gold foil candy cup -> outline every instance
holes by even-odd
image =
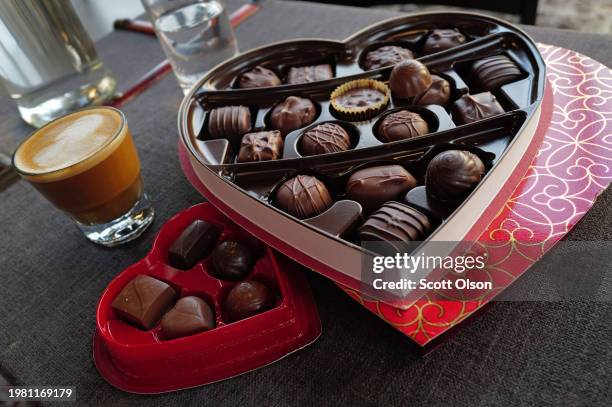
[[[330,98],[331,105],[335,115],[341,119],[351,121],[361,121],[368,120],[382,112],[388,104],[390,99],[390,90],[387,85],[379,81],[371,79],[358,79],[343,84],[339,86],[331,93]],[[347,106],[340,103],[341,97],[357,89],[372,89],[378,91],[384,95],[381,101],[373,101],[364,106]]]

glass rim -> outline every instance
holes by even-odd
[[[99,152],[103,150],[111,144],[122,134],[127,122],[125,115],[121,110],[111,106],[88,106],[66,114],[56,118],[30,133],[26,138],[19,143],[12,156],[11,161],[11,165],[19,175],[32,176],[30,177],[43,176],[58,173],[75,167],[96,156]],[[37,134],[53,124],[71,115],[86,111],[96,109],[102,109],[114,111],[120,116],[120,125],[113,135],[102,145],[97,149],[76,162],[66,166],[48,171],[42,172],[30,172],[22,170],[16,165],[15,158],[22,147]]]

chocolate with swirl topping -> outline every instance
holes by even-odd
[[[334,123],[324,123],[319,125],[318,125],[305,132],[301,139],[301,147],[303,154],[307,156],[344,151],[350,149],[350,139],[349,135],[343,127]]]
[[[462,150],[447,150],[437,155],[432,159],[427,168],[425,180],[426,190],[428,195],[440,201],[455,201],[465,198],[475,187],[485,174],[485,166],[478,156],[471,152]]]
[[[347,197],[360,203],[366,211],[372,211],[377,209],[386,202],[399,199],[410,190],[415,187],[417,183],[414,177],[400,165],[384,165],[382,166],[368,167],[355,172],[348,178],[346,190]]]
[[[466,94],[457,100],[455,102],[452,107],[453,120],[461,124],[468,124],[492,116],[504,113],[504,111],[494,95],[489,92],[484,92],[474,95]]]
[[[427,122],[417,113],[406,110],[401,110],[390,114],[385,117],[377,128],[377,135],[378,139],[384,142],[389,142],[407,139],[420,136],[429,132],[429,128]]]
[[[270,121],[272,128],[279,130],[284,136],[292,131],[305,126],[313,122],[316,117],[316,107],[310,99],[292,96],[288,96],[285,100],[274,107],[270,115]]]
[[[384,242],[395,252],[405,251],[406,247],[406,243],[423,240],[432,232],[432,226],[427,216],[409,206],[396,202],[388,202],[371,215],[359,229],[359,236],[362,243],[367,242]]]
[[[295,217],[302,219],[309,218],[317,215],[323,212],[333,205],[333,201],[329,192],[325,185],[315,177],[306,175],[299,175],[285,182],[281,185],[276,193],[276,202],[279,207]]]

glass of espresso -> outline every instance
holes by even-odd
[[[144,190],[140,170],[140,162],[125,116],[119,110],[108,107],[91,107],[60,117],[36,131],[18,147],[13,157],[13,165],[20,176],[29,182],[55,206],[68,214],[87,238],[96,243],[108,246],[112,246],[132,240],[139,236],[153,220],[154,211]]]

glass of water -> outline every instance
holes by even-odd
[[[152,22],[163,49],[171,64],[174,72],[184,93],[210,69],[225,60],[234,56],[239,52],[236,39],[223,2],[216,0],[141,0],[149,17]]]

